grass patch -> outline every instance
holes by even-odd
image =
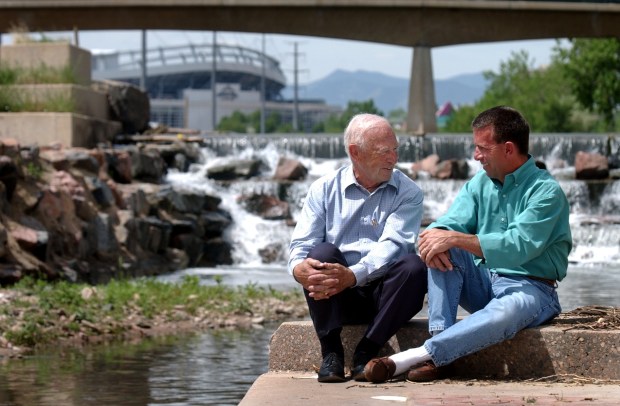
[[[17,68],[0,65],[0,110],[4,112],[20,112],[24,111],[35,112],[75,112],[75,103],[70,96],[51,92],[43,97],[36,98],[28,93],[15,87],[16,85],[59,84],[77,84],[77,80],[73,71],[70,67],[56,68],[41,64],[40,66],[28,69],[24,68]]]
[[[33,84],[76,84],[77,81],[73,72],[69,67],[58,69],[42,65],[35,69],[14,68],[0,65],[0,111],[5,112],[20,112],[24,111],[35,112],[75,112],[75,101],[68,95],[52,92],[42,97],[35,97],[28,92],[15,87],[16,85]]]
[[[68,94],[54,92],[50,92],[42,97],[35,97],[27,92],[12,86],[0,86],[0,108],[2,112],[74,112],[75,110],[75,103]]]
[[[236,288],[218,284],[214,286],[202,285],[197,276],[189,276],[177,283],[168,283],[150,279],[114,280],[105,285],[95,286],[76,284],[64,281],[52,283],[26,277],[8,291],[13,293],[13,299],[0,304],[0,331],[5,339],[14,345],[32,347],[77,334],[120,334],[140,324],[174,322],[178,320],[220,318],[229,315],[253,315],[273,311],[274,303],[306,303],[299,291],[280,291],[251,284]],[[257,303],[266,302],[262,309]]]
[[[51,67],[41,63],[38,67],[28,68],[0,65],[0,85],[35,84],[78,84],[76,76],[71,67],[67,66],[61,68]]]

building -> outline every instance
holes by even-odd
[[[142,50],[130,51],[93,51],[92,58],[93,79],[98,80],[106,79],[127,82],[146,89],[151,101],[151,121],[174,127],[185,127],[207,132],[215,130],[214,123],[236,111],[248,114],[264,109],[265,117],[274,112],[279,114],[285,122],[297,123],[300,131],[308,132],[316,123],[324,120],[331,114],[340,112],[340,108],[326,105],[323,101],[284,100],[280,93],[286,85],[286,79],[278,61],[258,51],[239,46],[206,44],[200,45],[190,44],[181,46],[160,47],[145,50],[146,68],[142,69]],[[215,79],[215,97],[211,91],[213,71]],[[264,102],[260,96],[264,87]]]

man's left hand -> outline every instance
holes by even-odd
[[[421,259],[430,267],[444,271],[452,270],[452,265],[448,251],[453,245],[448,241],[453,232],[442,229],[433,228],[423,231],[419,236],[418,243],[418,247]]]

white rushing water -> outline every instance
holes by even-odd
[[[270,143],[257,149],[247,145],[230,152],[231,156],[217,156],[216,152],[207,148],[203,149],[204,165],[195,165],[188,173],[170,172],[166,180],[175,187],[218,196],[222,199],[221,208],[229,212],[234,221],[223,237],[233,245],[233,265],[214,268],[192,268],[161,277],[168,280],[174,280],[186,274],[200,275],[206,283],[221,282],[234,285],[252,283],[277,287],[294,287],[294,283],[286,272],[286,253],[293,228],[283,220],[266,220],[244,210],[238,202],[238,196],[258,193],[278,196],[279,184],[271,179],[280,156],[297,159],[305,165],[309,172],[306,180],[293,183],[287,190],[285,199],[289,203],[292,217],[296,220],[308,187],[313,180],[347,163],[347,158],[310,158],[311,154],[299,155]],[[549,169],[559,181],[571,204],[571,228],[573,235],[574,247],[570,255],[571,268],[568,275],[589,277],[599,270],[604,271],[603,275],[613,274],[613,278],[606,286],[604,275],[600,288],[612,286],[614,290],[620,287],[620,221],[615,217],[620,205],[620,181],[610,182],[595,202],[591,201],[587,182],[573,179],[574,169],[565,165],[558,165],[558,148],[547,155],[539,158],[547,163]],[[425,192],[424,218],[433,220],[445,212],[465,181],[461,180],[441,180],[431,179],[422,174],[416,181]],[[237,181],[224,185],[206,178],[206,169],[229,159],[261,159],[264,169],[259,178]],[[258,251],[268,246],[279,248],[279,255],[275,262],[264,264]],[[471,175],[480,169],[479,164],[473,160],[468,160]],[[411,164],[401,162],[398,166],[406,172]],[[560,291],[564,290],[563,286],[570,286],[569,282],[561,284]]]

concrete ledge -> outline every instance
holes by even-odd
[[[22,145],[43,145],[58,142],[67,147],[95,148],[100,143],[109,143],[121,130],[121,123],[114,121],[102,120],[74,113],[0,113],[0,137],[16,138]]]
[[[25,101],[42,103],[46,100],[55,99],[63,99],[71,102],[73,108],[72,112],[102,120],[110,120],[110,108],[106,94],[85,86],[70,84],[32,84],[28,85],[14,85],[12,87],[19,95]]]
[[[592,330],[578,329],[569,322],[558,321],[551,325],[523,330],[512,339],[493,346],[458,360],[451,365],[454,374],[462,378],[485,378],[526,379],[557,375],[569,374],[595,379],[620,380],[620,330]],[[314,367],[320,366],[321,360],[318,340],[310,320],[299,322],[285,322],[275,331],[270,342],[269,371],[314,371]],[[382,354],[389,354],[421,345],[429,336],[427,329],[427,319],[413,319],[394,336],[382,350]],[[345,364],[351,366],[353,349],[365,330],[365,326],[348,326],[343,329],[342,338],[345,349]]]
[[[48,68],[63,69],[69,67],[78,83],[85,86],[90,86],[91,80],[91,55],[90,51],[75,46],[66,42],[29,42],[12,45],[4,45],[0,47],[0,58],[3,64],[13,67],[18,67],[28,69],[37,69],[43,66]]]

